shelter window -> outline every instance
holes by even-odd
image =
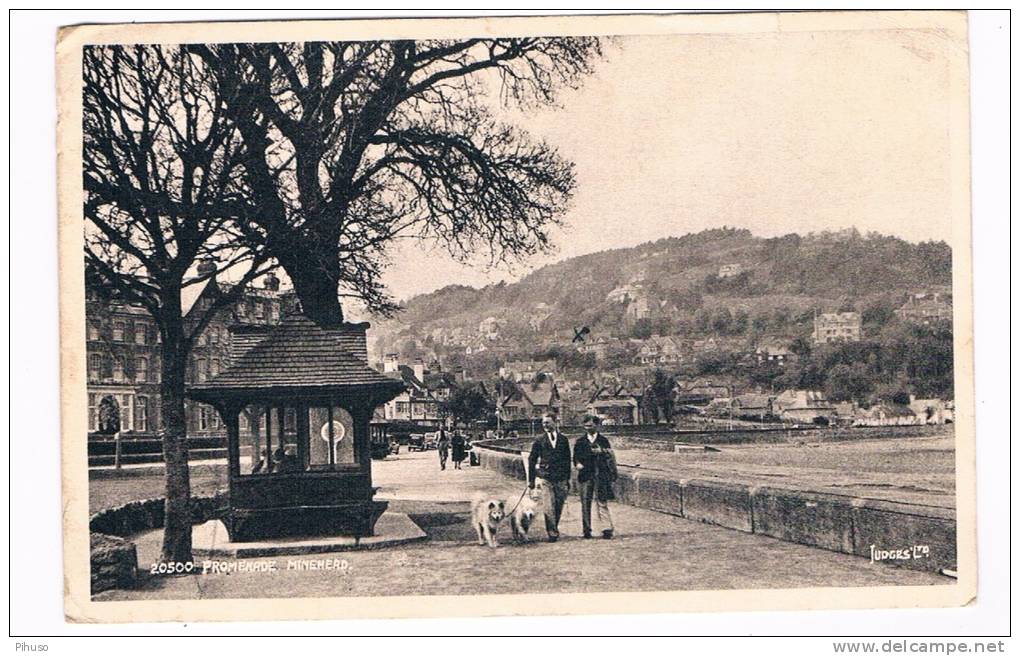
[[[354,444],[354,427],[353,418],[344,408],[334,407],[313,407],[308,410],[309,420],[309,469],[332,469],[340,466],[351,465],[357,462]]]
[[[289,473],[303,471],[327,471],[357,464],[354,442],[354,424],[351,415],[341,407],[276,407],[250,406],[242,412],[240,423],[240,468],[243,475],[259,475]]]

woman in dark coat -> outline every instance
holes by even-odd
[[[466,448],[464,434],[459,430],[455,432],[451,441],[452,458],[454,462],[455,469],[461,469],[461,464],[466,456]]]

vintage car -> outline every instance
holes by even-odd
[[[436,448],[437,437],[435,433],[411,433],[408,442],[408,451],[423,451]]]

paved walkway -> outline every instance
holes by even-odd
[[[150,599],[451,594],[682,590],[797,587],[950,584],[952,580],[936,575],[871,564],[868,560],[699,523],[625,505],[611,504],[618,531],[616,540],[581,540],[578,498],[569,498],[561,524],[562,539],[553,545],[544,541],[541,527],[534,542],[523,546],[511,544],[508,525],[500,529],[501,546],[495,550],[478,546],[468,519],[468,500],[477,489],[493,493],[515,502],[523,488],[521,483],[477,467],[439,472],[436,451],[421,453],[405,453],[374,464],[374,480],[392,510],[408,513],[429,535],[428,541],[392,549],[276,559],[276,573],[238,573],[168,578],[146,576],[137,590],[104,592],[96,599]],[[138,539],[140,565],[145,570],[158,555],[159,531]],[[288,563],[336,558],[347,562],[344,570],[287,570]]]

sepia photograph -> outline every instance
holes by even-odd
[[[976,597],[975,478],[967,12],[911,11],[70,25],[57,36],[65,611],[71,622],[183,621],[962,606]]]

